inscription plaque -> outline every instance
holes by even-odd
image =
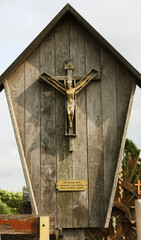
[[[88,183],[84,180],[61,180],[57,182],[56,185],[56,189],[58,189],[60,191],[85,191],[88,187]]]

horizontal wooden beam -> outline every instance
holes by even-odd
[[[125,189],[130,191],[131,192],[136,195],[137,198],[140,198],[140,194],[139,196],[137,189],[134,185],[127,181],[123,180],[122,182],[121,180],[121,187]]]
[[[64,81],[68,80],[68,76],[67,75],[65,76],[52,76],[52,78],[53,78],[57,81],[61,81],[59,80]],[[80,80],[84,77],[82,76],[72,76],[72,79],[75,80]],[[94,80],[100,80],[101,79],[100,72],[97,72],[99,73],[95,76]],[[45,82],[44,81],[41,77],[40,81],[43,82],[41,81]]]
[[[25,215],[0,215],[0,234],[39,234],[39,221],[40,217],[38,216],[29,215],[23,214]],[[55,217],[53,216],[49,216],[50,220],[49,225],[49,230],[50,234],[55,234]]]

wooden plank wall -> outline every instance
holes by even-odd
[[[78,95],[76,99],[76,112],[77,130],[78,134],[74,141],[75,150],[72,154],[73,170],[72,168],[73,174],[73,179],[76,180],[80,179],[88,181],[88,174],[86,170],[88,166],[87,165],[87,137],[86,114],[86,88],[84,88]],[[83,76],[86,74],[85,63],[85,33],[81,27],[73,20],[71,20],[70,25],[70,58],[75,66],[74,73],[75,76]],[[74,192],[73,195],[73,217],[74,215],[73,226],[76,228],[87,226],[88,226],[88,190],[87,190],[83,192]]]
[[[104,204],[103,206],[104,198],[104,173],[103,150],[103,136],[102,115],[102,111],[101,96],[102,98],[101,89],[101,81],[96,81],[89,84],[86,89],[87,109],[87,132],[88,138],[87,142],[88,148],[88,165],[89,187],[89,226],[92,227],[95,225],[101,225],[103,221],[104,217]],[[86,38],[86,72],[95,67],[100,72],[100,56],[99,52],[100,50],[100,46],[98,42],[87,35]],[[101,210],[101,214],[99,214],[99,207]]]
[[[25,86],[25,99],[24,97],[25,106],[25,155],[27,162],[28,167],[30,176],[32,180],[33,185],[33,189],[35,196],[36,202],[38,209],[39,213],[40,211],[40,184],[39,186],[40,180],[40,127],[40,84],[38,80],[40,71],[39,66],[40,68],[39,57],[39,47],[37,47],[33,53],[33,54],[29,56],[25,63],[25,70],[24,74]]]
[[[56,227],[61,228],[73,228],[96,227],[104,226],[110,198],[120,148],[132,86],[135,79],[129,71],[120,63],[115,58],[106,48],[99,43],[74,19],[68,16],[60,22],[18,69],[16,72],[9,77],[8,82],[11,96],[22,142],[37,205],[40,214],[56,214]],[[93,68],[99,71],[102,78],[98,81],[91,81],[78,95],[76,101],[77,136],[74,141],[74,152],[69,152],[69,144],[68,139],[65,135],[65,99],[62,94],[46,83],[39,83],[39,75],[45,71],[52,75],[66,75],[64,68],[64,64],[70,58],[75,67],[73,75],[83,76]],[[71,179],[82,179],[88,181],[89,187],[85,192],[56,192],[55,185],[58,180],[68,180]],[[72,236],[72,239],[78,239],[83,233],[78,230],[77,234],[71,231],[66,233],[66,239]]]
[[[103,147],[104,169],[104,187],[105,209],[105,215],[106,213],[109,201],[109,196],[111,195],[112,185],[112,181],[111,181],[114,177],[116,166],[118,154],[117,149],[117,122],[116,101],[116,93],[117,95],[116,89],[115,68],[115,61],[114,56],[109,53],[105,48],[101,46],[100,48],[100,52],[101,74],[101,79],[102,101],[102,108],[103,130]]]
[[[57,181],[61,180],[62,179],[66,180],[70,180],[73,178],[72,171],[72,157],[69,151],[68,152],[69,147],[69,143],[67,138],[65,136],[65,127],[64,129],[65,123],[65,99],[64,95],[63,95],[57,91],[56,92],[56,120],[57,126],[56,130],[57,152]],[[69,22],[67,18],[66,20],[59,24],[55,30],[55,48],[56,52],[55,57],[55,71],[56,75],[66,75],[66,73],[64,69],[64,64],[69,57]],[[57,226],[60,227],[63,225],[66,229],[67,227],[72,228],[73,226],[73,221],[72,198],[72,193],[70,192],[57,192]]]
[[[55,111],[56,102],[55,101],[55,89],[45,83],[40,84],[41,90],[41,128],[40,132],[41,140],[41,157],[40,161],[41,169],[41,182],[40,180],[41,188],[41,213],[55,214],[56,208],[56,195],[55,191],[56,175],[56,138],[55,140],[56,130],[55,132],[56,127],[55,116],[56,116]],[[47,72],[52,75],[56,74],[55,73],[54,68],[54,33],[51,33],[48,37],[44,39],[44,40],[40,46],[40,72]]]

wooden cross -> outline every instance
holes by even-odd
[[[65,76],[51,76],[47,73],[45,72],[40,75],[40,78],[48,83],[55,88],[64,95],[66,96],[66,108],[65,115],[67,115],[66,120],[66,135],[69,136],[69,146],[70,144],[69,150],[72,151],[74,150],[73,137],[76,136],[76,128],[75,126],[76,122],[75,118],[76,104],[76,95],[92,80],[99,80],[100,78],[97,71],[93,69],[87,73],[84,77],[74,77],[73,74],[74,65],[70,63],[69,63],[65,65],[64,68],[67,72],[67,75]],[[59,81],[64,81],[64,84],[63,84]],[[79,80],[78,82],[76,81]]]
[[[137,183],[133,185],[138,186],[138,194],[140,194],[141,193],[140,190],[141,182],[138,178],[138,183]]]

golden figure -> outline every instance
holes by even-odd
[[[53,77],[48,74],[49,73],[44,73],[39,77],[41,78],[57,89],[59,91],[66,96],[66,99],[67,115],[69,123],[69,127],[71,128],[73,127],[73,123],[75,108],[75,97],[78,93],[80,91],[93,79],[97,76],[98,72],[95,70],[93,69],[85,75],[74,87],[73,84],[73,78],[71,75],[65,76],[67,77],[66,82],[66,86],[61,83],[57,80],[56,81],[55,76]],[[60,79],[61,81],[61,76]]]

